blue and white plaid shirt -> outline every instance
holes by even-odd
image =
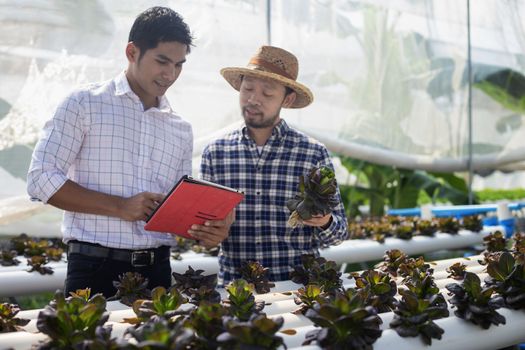
[[[173,185],[184,175],[191,173],[193,138],[191,125],[175,113],[164,96],[159,100],[159,106],[144,111],[140,98],[131,90],[125,74],[121,73],[114,80],[89,86],[71,94],[59,105],[53,118],[46,123],[43,136],[35,148],[28,175],[28,191],[31,196],[46,203],[62,186],[69,179],[88,189],[116,196],[130,197],[144,191],[167,194]],[[175,245],[176,241],[173,235],[158,232],[144,231],[144,221],[127,221],[114,217],[65,211],[62,228],[64,241],[75,240],[100,244],[107,247],[126,249],[154,248],[163,245]]]
[[[289,279],[293,266],[300,264],[300,256],[307,253],[319,255],[318,248],[338,244],[347,238],[347,221],[342,202],[334,209],[332,225],[326,230],[308,226],[292,228],[286,224],[290,213],[286,206],[286,202],[298,193],[299,176],[305,174],[313,167],[326,165],[333,168],[327,149],[319,142],[289,127],[284,120],[280,121],[259,155],[256,144],[248,135],[246,126],[233,132],[207,146],[202,154],[201,175],[203,179],[241,190],[246,196],[236,210],[236,220],[231,228],[229,237],[222,243],[219,259],[220,266],[219,281],[226,284],[240,276],[237,270],[243,261],[255,260],[270,269],[270,279],[276,281]]]

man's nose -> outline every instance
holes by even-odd
[[[248,97],[248,102],[253,105],[260,105],[260,101],[259,97],[256,92],[252,92]]]
[[[172,66],[167,66],[163,71],[163,79],[164,79],[171,82],[171,81],[175,80],[175,79],[177,75],[177,68]]]

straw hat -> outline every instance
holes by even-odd
[[[270,46],[262,46],[250,60],[246,68],[240,67],[229,67],[221,69],[220,73],[233,88],[239,91],[243,75],[259,78],[274,80],[294,90],[297,95],[293,105],[289,108],[303,108],[310,104],[313,100],[313,95],[309,88],[296,81],[298,74],[298,60],[293,54],[281,48]]]

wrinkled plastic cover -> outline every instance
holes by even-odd
[[[332,151],[367,160],[404,167],[440,171],[467,170],[469,151],[469,104],[472,109],[472,140],[473,168],[482,172],[497,169],[507,170],[525,168],[525,130],[523,123],[525,103],[497,93],[482,85],[490,76],[502,79],[510,72],[525,75],[525,0],[471,2],[472,96],[469,102],[467,19],[467,0],[363,0],[359,1],[299,0],[204,0],[200,1],[164,1],[160,3],[180,12],[192,30],[196,40],[179,79],[167,94],[174,110],[193,124],[195,139],[194,168],[198,167],[200,153],[207,142],[240,123],[238,95],[220,76],[219,69],[228,66],[244,66],[259,46],[270,42],[296,53],[300,63],[299,81],[310,87],[316,99],[312,105],[302,110],[284,110],[281,115],[292,125],[324,142]],[[0,179],[6,186],[0,187],[0,197],[25,193],[25,175],[32,151],[45,121],[49,119],[61,98],[77,86],[90,82],[110,79],[127,67],[124,51],[130,27],[136,15],[148,7],[160,4],[155,1],[130,1],[40,2],[11,0],[4,2],[0,15],[3,29],[0,36]]]

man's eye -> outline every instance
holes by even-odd
[[[168,64],[167,63],[167,61],[165,61],[157,60],[158,63],[162,65]]]

